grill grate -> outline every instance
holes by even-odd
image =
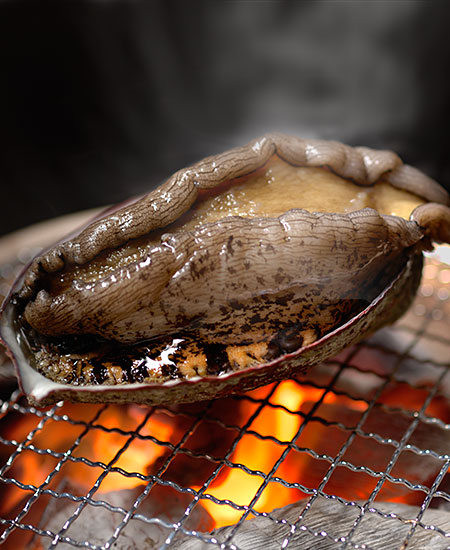
[[[450,497],[448,471],[450,464],[449,290],[450,268],[434,259],[428,258],[420,293],[410,311],[393,327],[382,330],[368,340],[349,349],[300,378],[276,383],[246,394],[195,405],[152,408],[136,406],[59,404],[44,410],[29,406],[17,389],[0,403],[0,540],[6,548],[81,548],[93,550],[132,547],[131,541],[142,541],[135,547],[152,547],[142,532],[152,539],[155,548],[197,548],[249,549],[241,535],[256,520],[272,526],[276,534],[264,548],[298,548],[298,539],[307,548],[366,549],[413,547],[418,538],[430,536],[430,549],[450,548]],[[374,519],[396,534],[387,545],[380,546],[368,536]],[[317,509],[330,505],[343,518],[337,522],[317,521]],[[226,489],[231,477],[236,477],[236,486]],[[212,530],[214,523],[232,526]]]

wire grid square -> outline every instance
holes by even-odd
[[[46,410],[31,407],[17,394],[4,401],[1,408],[0,463],[0,527],[5,548],[76,548],[105,549],[116,543],[133,545],[137,537],[150,537],[155,548],[182,548],[193,541],[206,548],[239,548],[248,525],[269,526],[279,535],[269,537],[273,548],[296,547],[299,539],[321,548],[378,548],[367,543],[367,530],[391,523],[399,543],[392,541],[392,549],[401,548],[402,538],[412,544],[424,534],[436,536],[432,548],[450,548],[450,525],[440,526],[439,510],[426,510],[431,503],[449,509],[449,392],[448,361],[450,346],[447,268],[429,262],[425,270],[423,288],[409,313],[398,323],[314,369],[302,380],[293,379],[211,403],[155,409],[133,406],[59,404]],[[20,478],[21,463],[29,457],[38,465],[38,474],[31,478]],[[412,504],[399,509],[385,500],[400,500]],[[222,524],[234,524],[211,532],[222,513]],[[91,519],[90,534],[79,531]],[[248,491],[237,504],[236,490]],[[36,467],[21,468],[32,474]],[[285,508],[276,510],[280,499]],[[338,521],[326,521],[335,514]],[[239,483],[229,483],[234,476]]]

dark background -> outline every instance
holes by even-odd
[[[450,1],[266,1],[217,2],[118,0],[77,1],[1,1],[0,6],[0,176],[2,195],[0,234],[60,214],[113,202],[147,190],[174,171],[206,155],[216,153],[272,130],[396,150],[405,161],[416,165],[450,189],[449,124],[450,82]]]

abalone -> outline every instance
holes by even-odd
[[[407,166],[392,152],[273,134],[257,139],[247,145],[204,160],[178,172],[157,189],[140,198],[108,210],[78,233],[35,258],[16,283],[4,304],[1,325],[2,338],[18,366],[22,386],[33,402],[48,403],[58,399],[136,401],[150,403],[193,401],[251,388],[313,365],[384,324],[392,322],[408,307],[419,283],[423,250],[430,249],[433,242],[450,242],[450,211],[448,194],[441,186],[414,168]]]

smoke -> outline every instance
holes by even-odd
[[[447,127],[450,92],[450,42],[448,38],[449,2],[385,1],[284,1],[200,2],[127,0],[60,2],[56,0],[18,1],[0,3],[0,57],[3,75],[0,90],[0,179],[7,207],[0,219],[0,233],[65,212],[117,201],[155,186],[168,174],[202,157],[244,142],[264,132],[276,130],[308,137],[318,137],[395,150],[408,162],[414,164],[450,188]]]

